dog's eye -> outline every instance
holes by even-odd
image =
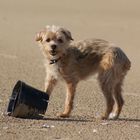
[[[57,41],[60,43],[63,43],[63,41],[60,37]]]
[[[50,42],[50,38],[48,38],[47,37],[46,42]]]

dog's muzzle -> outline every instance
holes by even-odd
[[[52,50],[55,50],[57,47],[58,46],[54,44],[52,45],[51,46]]]
[[[53,44],[52,46],[51,44],[51,49],[50,53],[53,57],[54,56],[58,53],[56,51],[57,45]]]

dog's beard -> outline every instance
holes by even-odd
[[[58,52],[49,52],[48,55],[49,59],[52,60],[58,59],[63,56],[62,55],[62,54]]]
[[[53,51],[54,50],[49,50],[46,48],[45,50],[45,46],[42,50],[45,57],[47,57],[48,60],[58,59],[63,57],[66,53],[66,50],[64,49],[59,49],[61,50],[57,49]]]
[[[51,57],[55,57],[53,58],[57,57],[55,58],[63,57],[66,53],[66,51],[64,50],[57,50],[53,52],[51,52],[49,53]]]

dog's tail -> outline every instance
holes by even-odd
[[[127,70],[129,70],[131,66],[131,62],[130,61],[126,55],[120,48],[116,47],[114,53],[116,61],[120,63],[121,65],[122,63],[123,68]]]
[[[119,68],[125,71],[129,70],[131,66],[131,62],[130,61],[124,52],[118,47],[111,47],[107,49],[103,56],[100,64],[103,69],[106,70],[114,67],[114,66]]]

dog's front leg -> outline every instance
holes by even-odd
[[[60,113],[56,115],[59,117],[69,117],[70,114],[73,107],[73,104],[74,96],[76,88],[76,84],[74,83],[67,83],[67,90],[65,104],[65,108],[63,113]]]
[[[45,81],[45,92],[50,96],[53,90],[55,85],[56,85],[57,81],[53,76],[48,76]]]

